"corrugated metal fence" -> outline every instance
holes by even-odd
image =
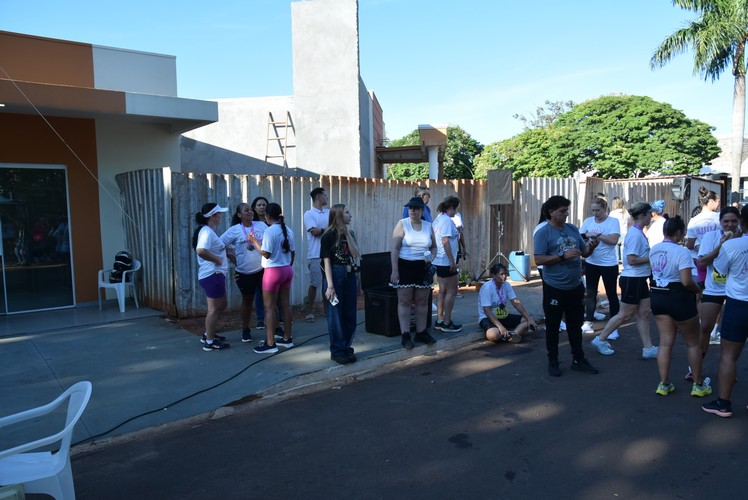
[[[307,248],[302,214],[311,207],[310,190],[322,185],[328,193],[330,204],[345,203],[353,216],[351,227],[356,233],[363,254],[389,251],[392,229],[401,216],[404,203],[411,197],[416,183],[359,178],[324,176],[320,178],[221,174],[190,174],[171,172],[169,168],[127,172],[117,176],[124,212],[125,232],[129,248],[143,263],[141,296],[144,304],[181,317],[187,317],[206,314],[205,296],[197,284],[197,264],[191,240],[195,226],[194,217],[204,203],[211,201],[230,207],[218,230],[219,234],[227,229],[236,206],[262,196],[281,205],[287,223],[295,235],[296,257],[291,295],[292,303],[301,303],[308,287],[306,264]],[[666,199],[670,214],[682,213],[684,203],[671,200],[672,178],[642,179],[615,181],[544,178],[527,178],[513,185],[513,205],[487,206],[487,181],[461,180],[425,180],[432,193],[432,212],[444,197],[454,194],[460,198],[467,247],[470,257],[460,265],[474,277],[479,276],[500,250],[508,257],[511,251],[521,250],[532,254],[532,232],[539,218],[541,203],[552,195],[559,194],[571,199],[574,212],[569,221],[578,225],[588,214],[588,202],[596,192],[606,193],[608,197],[621,196],[629,206],[640,200]],[[236,286],[228,286],[229,309],[235,309],[241,301]],[[719,190],[709,183],[704,181],[710,189]],[[701,183],[692,187],[693,194]]]

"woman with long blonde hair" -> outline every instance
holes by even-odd
[[[354,233],[347,228],[352,219],[349,209],[343,204],[335,204],[329,210],[329,225],[321,237],[320,255],[323,274],[323,289],[330,342],[331,359],[340,364],[355,362],[356,358],[352,344],[356,326],[356,315],[358,291],[358,283],[356,275],[359,269],[360,252]]]

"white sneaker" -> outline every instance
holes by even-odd
[[[565,331],[567,330],[567,326],[565,322],[563,321],[561,321],[559,330],[561,331]]]
[[[608,339],[609,340],[615,340],[619,338],[619,333],[617,329],[615,330],[609,334]]]
[[[711,335],[710,338],[709,344],[712,345],[718,345],[721,343],[721,339],[720,332],[717,332],[716,335]]]
[[[587,321],[583,323],[582,329],[582,333],[585,334],[594,333],[594,330],[592,322],[588,321]]]
[[[658,351],[658,347],[657,346],[653,346],[651,347],[642,349],[642,357],[645,359],[656,359],[657,357]]]
[[[593,314],[594,319],[598,321],[601,321],[605,319],[605,314],[595,311]]]
[[[614,354],[615,350],[612,350],[608,342],[601,340],[599,336],[596,336],[591,342],[593,346],[597,349],[600,354],[608,356]]]

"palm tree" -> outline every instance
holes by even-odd
[[[694,74],[700,74],[706,80],[716,81],[727,67],[731,67],[735,81],[734,86],[732,120],[732,192],[738,192],[740,188],[743,140],[745,125],[745,104],[746,96],[745,77],[746,73],[745,52],[745,45],[748,38],[748,0],[673,0],[673,4],[682,8],[696,12],[699,17],[683,28],[668,36],[656,50],[649,63],[652,68],[662,67],[676,55],[685,51],[688,47],[692,47],[694,52]]]

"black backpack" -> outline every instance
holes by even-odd
[[[122,281],[123,273],[132,269],[133,265],[133,259],[131,255],[128,251],[121,251],[116,254],[112,270],[109,275],[109,279],[110,283],[121,283]],[[128,275],[128,282],[132,278]]]

